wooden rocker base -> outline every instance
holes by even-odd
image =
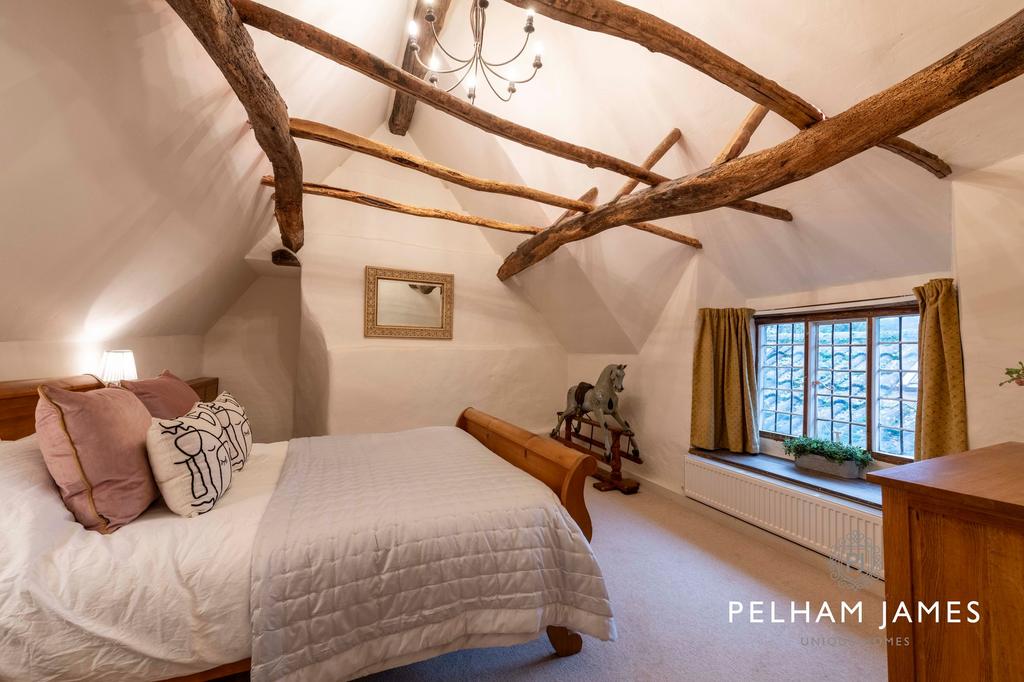
[[[564,627],[558,626],[547,626],[547,635],[558,657],[567,657],[577,654],[581,651],[583,642],[581,635]]]
[[[621,472],[615,472],[598,467],[596,471],[592,476],[599,480],[593,484],[594,489],[604,492],[612,490],[617,490],[626,495],[636,494],[640,486],[639,482],[634,479],[622,477]]]

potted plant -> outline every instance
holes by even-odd
[[[794,457],[795,463],[800,468],[817,471],[839,477],[851,479],[859,478],[864,468],[874,460],[865,449],[821,439],[806,437],[798,437],[784,441],[785,452]]]
[[[1012,383],[1016,383],[1019,386],[1024,386],[1024,362],[1019,362],[1019,367],[1006,368],[1005,373],[1008,379],[1000,383],[1000,386]]]

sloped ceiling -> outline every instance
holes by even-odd
[[[6,153],[0,173],[0,200],[5,208],[0,293],[0,340],[204,332],[253,277],[243,257],[272,227],[270,192],[256,182],[270,167],[245,124],[245,113],[210,59],[172,11],[160,1],[84,2],[0,0],[0,148]],[[775,191],[763,200],[791,209],[798,219],[789,225],[727,210],[665,220],[660,224],[703,239],[701,253],[623,227],[563,249],[575,268],[536,267],[513,281],[543,312],[568,348],[589,350],[592,331],[615,324],[601,350],[641,346],[691,258],[707,259],[748,298],[950,268],[950,185],[884,151],[872,150],[806,181]],[[632,4],[674,22],[833,114],[909,75],[1020,9],[1015,1],[906,0],[900,3],[833,0],[779,4],[745,0],[690,4],[671,0],[630,0]],[[538,37],[546,44],[545,68],[509,105],[481,95],[478,104],[487,110],[561,138],[639,162],[673,126],[685,136],[656,169],[675,177],[704,167],[735,130],[751,103],[687,66],[619,39],[577,29],[537,16]],[[390,90],[304,50],[254,31],[257,53],[294,113],[368,135],[385,119]],[[431,128],[420,121],[439,116],[421,105],[412,133],[426,154],[481,176],[518,181],[571,197],[596,184],[606,200],[624,179],[482,134],[452,120]],[[959,172],[1024,152],[1019,112],[1024,110],[1024,79],[1018,79],[907,134],[908,138],[943,156]],[[275,0],[267,3],[344,37],[389,60],[398,61],[408,0],[335,3]],[[547,225],[559,210],[453,190],[465,209],[494,217]],[[492,1],[487,39],[494,58],[521,38],[522,10]],[[324,145],[300,143],[308,180],[323,178],[345,158]],[[468,0],[454,0],[445,41],[468,48]],[[796,131],[771,113],[749,146],[752,151],[779,142]],[[488,235],[492,247],[504,256],[517,241],[505,235]],[[444,155],[460,146],[480,146],[461,163]],[[564,314],[575,307],[586,312],[577,324]]]
[[[257,183],[270,166],[247,126],[245,112],[212,61],[173,11],[162,1],[83,2],[0,0],[0,145],[5,159],[0,171],[0,203],[4,208],[0,277],[0,340],[50,339],[96,341],[111,337],[202,333],[255,276],[242,259],[252,246],[272,225],[270,191]],[[257,53],[295,115],[326,120],[356,131],[371,132],[384,119],[389,92],[302,49],[254,31]],[[391,58],[398,53],[407,0],[346,3],[344,10],[315,0],[282,0],[270,3]],[[302,148],[307,179],[322,179],[344,158],[324,145],[308,145]]]

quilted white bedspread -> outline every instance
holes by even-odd
[[[433,427],[386,434],[366,434],[293,440],[277,487],[262,519],[252,557],[252,680],[348,680],[462,648],[516,644],[534,639],[549,625],[559,625],[606,640],[615,638],[615,627],[601,571],[585,537],[549,488],[489,451],[464,431],[453,427]]]

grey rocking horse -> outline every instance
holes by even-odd
[[[626,365],[611,364],[605,367],[595,385],[583,382],[569,388],[567,395],[566,410],[558,413],[558,421],[551,433],[552,438],[557,436],[560,429],[566,419],[578,419],[590,413],[603,430],[605,446],[605,461],[611,461],[612,444],[611,435],[605,423],[606,415],[611,417],[621,426],[628,438],[628,446],[631,453],[639,456],[639,446],[628,422],[618,412],[619,393],[624,390],[623,383]],[[579,432],[580,425],[577,421],[574,431]]]

